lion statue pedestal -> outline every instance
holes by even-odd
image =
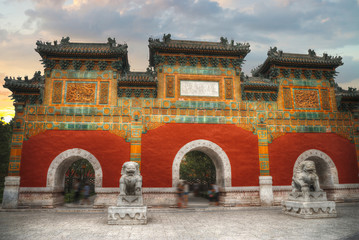
[[[283,201],[282,204],[284,213],[290,215],[303,218],[319,218],[336,217],[337,215],[334,201],[328,201],[326,194],[319,186],[319,178],[317,174],[316,175],[315,163],[312,161],[307,160],[302,162],[299,166],[298,172],[294,174],[292,181],[292,191],[289,195],[288,201]]]
[[[120,182],[120,192],[117,203],[117,206],[112,206],[108,208],[108,224],[115,225],[134,225],[147,224],[147,206],[143,206],[142,185],[142,178],[139,173],[139,165],[135,162],[125,162],[122,168]]]

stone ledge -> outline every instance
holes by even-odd
[[[52,193],[63,192],[62,188],[46,187],[21,187],[20,190],[21,193]]]
[[[334,184],[334,186],[321,186],[323,190],[334,190],[351,189],[359,189],[359,184]],[[293,188],[289,185],[283,185],[281,186],[273,186],[273,191],[291,191],[292,189]]]
[[[219,190],[222,192],[229,192],[227,193],[232,192],[259,192],[260,188],[259,186],[253,186],[249,187],[226,187]]]
[[[170,188],[142,188],[142,192],[145,193],[176,193],[176,188],[168,187]],[[120,192],[119,188],[95,188],[95,192],[98,193],[102,193],[106,194],[107,193],[114,193],[119,194]]]
[[[13,187],[19,187],[20,183],[20,177],[18,176],[6,176],[5,179],[4,186]]]

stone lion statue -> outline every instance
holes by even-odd
[[[142,178],[139,173],[139,167],[138,163],[134,162],[125,162],[122,167],[120,182],[120,196],[137,196],[142,194]]]
[[[294,175],[292,179],[292,192],[316,192],[323,191],[320,187],[319,182],[319,178],[316,172],[315,164],[314,162],[309,160],[304,160],[306,161],[301,162],[298,170]]]

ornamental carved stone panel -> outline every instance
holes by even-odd
[[[292,109],[292,102],[291,89],[289,88],[283,88],[283,92],[284,108],[287,109]]]
[[[77,83],[69,82],[71,83],[67,83],[66,98],[66,102],[71,103],[95,103],[96,91],[96,83]]]
[[[101,82],[100,85],[100,95],[99,100],[100,102],[98,103],[103,104],[108,104],[109,102],[109,82]]]
[[[321,92],[322,102],[322,106],[323,110],[330,110],[330,101],[329,94],[328,90],[324,89],[322,89]]]
[[[226,99],[233,99],[233,82],[231,78],[226,78],[225,81],[225,95]]]
[[[303,109],[320,109],[320,105],[319,101],[318,92],[317,90],[297,89],[294,89],[294,94],[295,104],[296,108]]]
[[[175,97],[175,77],[173,76],[167,76],[166,79],[166,97],[172,98]]]
[[[54,80],[53,85],[52,102],[55,103],[61,103],[62,101],[62,94],[63,82],[61,81],[55,81]]]

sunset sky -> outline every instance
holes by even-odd
[[[344,88],[350,86],[359,88],[359,0],[168,0],[35,0],[31,1],[21,0],[0,0],[0,116],[11,116],[14,112],[9,90],[2,88],[5,76],[22,77],[27,76],[32,77],[35,71],[43,70],[39,55],[34,51],[36,40],[49,41],[59,40],[63,37],[69,36],[71,42],[107,42],[108,37],[115,37],[118,43],[127,43],[131,71],[145,71],[148,64],[148,37],[160,38],[165,33],[171,33],[173,39],[216,41],[222,36],[232,39],[236,42],[249,42],[251,51],[247,56],[243,69],[246,74],[250,76],[250,70],[263,62],[270,47],[276,46],[285,52],[306,53],[313,48],[320,57],[325,52],[333,56],[342,56],[344,64],[336,70],[340,73],[335,80]]]

